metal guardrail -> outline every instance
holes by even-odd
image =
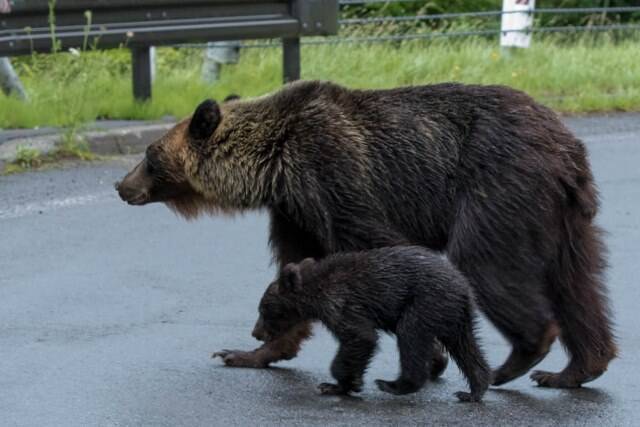
[[[329,37],[303,41],[302,45],[310,45],[393,42],[415,40],[426,40],[438,38],[453,38],[479,36],[489,37],[512,32],[520,32],[522,30],[502,31],[498,28],[481,28],[469,30],[434,31],[422,33],[396,34],[385,34],[366,36]],[[439,20],[451,20],[463,18],[497,18],[509,13],[522,13],[522,12],[496,11],[446,13],[427,15],[399,16],[386,16],[339,19],[339,26],[344,27],[361,25]],[[534,27],[528,32],[535,33],[569,33],[615,31],[640,31],[640,23],[631,23],[627,24],[605,24],[599,25]],[[640,6],[629,6],[625,7],[599,7],[577,8],[542,8],[533,10],[532,14],[605,14],[628,13],[640,13]],[[414,0],[340,0],[340,5],[359,5],[371,3],[406,2]],[[264,43],[254,43],[244,46],[244,48],[263,48],[278,47],[282,44],[275,42],[268,42]],[[203,45],[193,44],[192,47],[200,47]]]
[[[521,30],[514,30],[502,31],[498,29],[488,29],[484,30],[452,31],[443,31],[418,34],[388,35],[347,37],[328,37],[321,40],[316,39],[310,40],[303,40],[300,45],[329,45],[362,43],[376,43],[434,39],[439,38],[450,38],[480,36],[498,36],[502,33],[519,32]],[[640,24],[613,24],[611,25],[571,26],[559,26],[532,28],[530,33],[556,33],[560,32],[567,33],[615,31],[640,31]],[[277,42],[267,42],[265,43],[254,43],[241,46],[243,49],[262,48],[277,48],[283,45]],[[197,44],[181,44],[182,47],[203,48],[207,45]]]
[[[446,13],[427,15],[403,16],[390,16],[363,18],[359,18],[343,19],[339,20],[340,25],[361,25],[394,22],[407,22],[422,21],[441,20],[461,18],[473,18],[496,17],[508,14],[519,13],[524,13],[521,11],[501,11],[496,11],[463,12],[459,13]],[[640,12],[640,6],[629,6],[627,7],[601,7],[579,8],[543,8],[535,9],[529,12],[535,15],[550,14],[570,14],[619,13],[627,13]]]
[[[336,34],[338,25],[345,27],[399,23],[477,18],[497,18],[512,12],[496,11],[484,11],[405,16],[378,16],[338,19],[340,5],[344,11],[353,5],[411,2],[415,0],[113,0],[55,0],[54,22],[50,22],[49,7],[50,0],[13,0],[13,9],[10,15],[0,15],[0,56],[51,51],[54,39],[63,48],[82,46],[88,40],[97,40],[99,48],[126,46],[132,50],[134,95],[141,100],[151,95],[150,59],[149,47],[161,45],[204,47],[207,41],[253,39],[269,39],[265,42],[244,44],[243,48],[283,47],[283,74],[285,82],[296,79],[300,76],[300,45],[391,42],[472,36],[491,37],[501,35],[501,30],[490,25],[468,30],[436,31],[395,34],[340,36],[326,37],[300,41],[300,36],[327,36]],[[532,27],[530,33],[562,33],[640,30],[640,24],[636,22],[597,25]],[[533,15],[590,14],[619,14],[640,13],[640,6],[618,7],[548,8],[539,8],[532,11]],[[85,10],[92,10],[89,18],[85,14]]]
[[[150,47],[189,42],[272,38],[281,38],[283,47],[283,75],[286,82],[300,77],[300,37],[337,34],[338,0],[100,0],[14,0],[10,14],[0,15],[0,56],[12,56],[37,52],[49,52],[91,44],[103,49],[125,46],[132,50],[133,87],[135,98],[146,99],[151,96],[151,68]]]

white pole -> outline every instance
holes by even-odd
[[[529,47],[531,40],[531,30],[533,26],[533,13],[535,5],[535,0],[503,0],[503,12],[501,22],[501,32],[500,43],[501,47],[516,47],[525,48]]]

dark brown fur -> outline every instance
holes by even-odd
[[[285,334],[300,322],[320,320],[339,341],[339,349],[331,367],[331,372],[338,384],[322,383],[319,387],[322,394],[347,394],[360,391],[363,383],[363,376],[375,352],[379,330],[397,335],[401,372],[395,381],[375,380],[379,389],[392,394],[406,394],[418,391],[427,381],[436,338],[442,342],[469,382],[471,392],[457,392],[456,396],[462,401],[480,401],[490,383],[490,371],[474,335],[475,319],[471,291],[464,276],[441,256],[422,247],[412,246],[400,246],[357,252],[346,252],[330,255],[318,261],[308,258],[297,264],[289,264],[283,268],[279,278],[268,287],[261,300],[259,308],[260,315],[253,332],[255,338],[265,341],[270,341]]]
[[[349,90],[330,83],[298,81],[271,95],[253,100],[200,106],[193,117],[220,117],[219,121],[203,126],[214,130],[206,140],[190,133],[190,118],[180,123],[165,138],[149,147],[147,159],[118,186],[122,198],[135,205],[161,200],[189,219],[201,213],[229,212],[267,208],[271,217],[271,246],[279,267],[310,257],[320,258],[333,253],[394,245],[415,244],[446,252],[454,264],[467,276],[478,297],[480,307],[514,347],[509,358],[495,373],[495,385],[521,376],[544,357],[558,332],[571,357],[568,367],[558,374],[536,372],[533,377],[541,386],[574,387],[600,376],[616,353],[603,274],[605,258],[599,230],[593,221],[599,204],[584,145],[570,134],[554,113],[521,92],[505,87],[447,84],[376,91]],[[221,352],[226,364],[238,366],[264,366],[279,359],[294,357],[310,327],[302,323],[290,336],[270,342],[253,352]],[[142,166],[154,159],[156,176]]]

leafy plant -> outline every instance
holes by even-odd
[[[70,128],[63,134],[60,142],[51,156],[57,159],[78,159],[88,161],[95,159],[95,155],[90,150],[88,143],[82,136],[77,133],[77,127],[74,126]]]
[[[19,146],[17,149],[16,158],[13,163],[24,169],[29,169],[39,167],[42,163],[42,159],[40,151],[36,149],[24,146]]]

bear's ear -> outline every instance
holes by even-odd
[[[279,289],[281,293],[297,292],[302,290],[302,279],[300,271],[300,267],[296,264],[290,263],[283,267],[280,277],[280,282]]]
[[[304,259],[299,263],[299,266],[311,267],[312,266],[316,263],[316,261],[315,259],[311,257],[308,257]]]
[[[196,109],[191,119],[188,130],[190,137],[197,141],[207,140],[213,133],[219,124],[221,119],[221,114],[218,104],[213,100],[209,99],[202,102]]]

